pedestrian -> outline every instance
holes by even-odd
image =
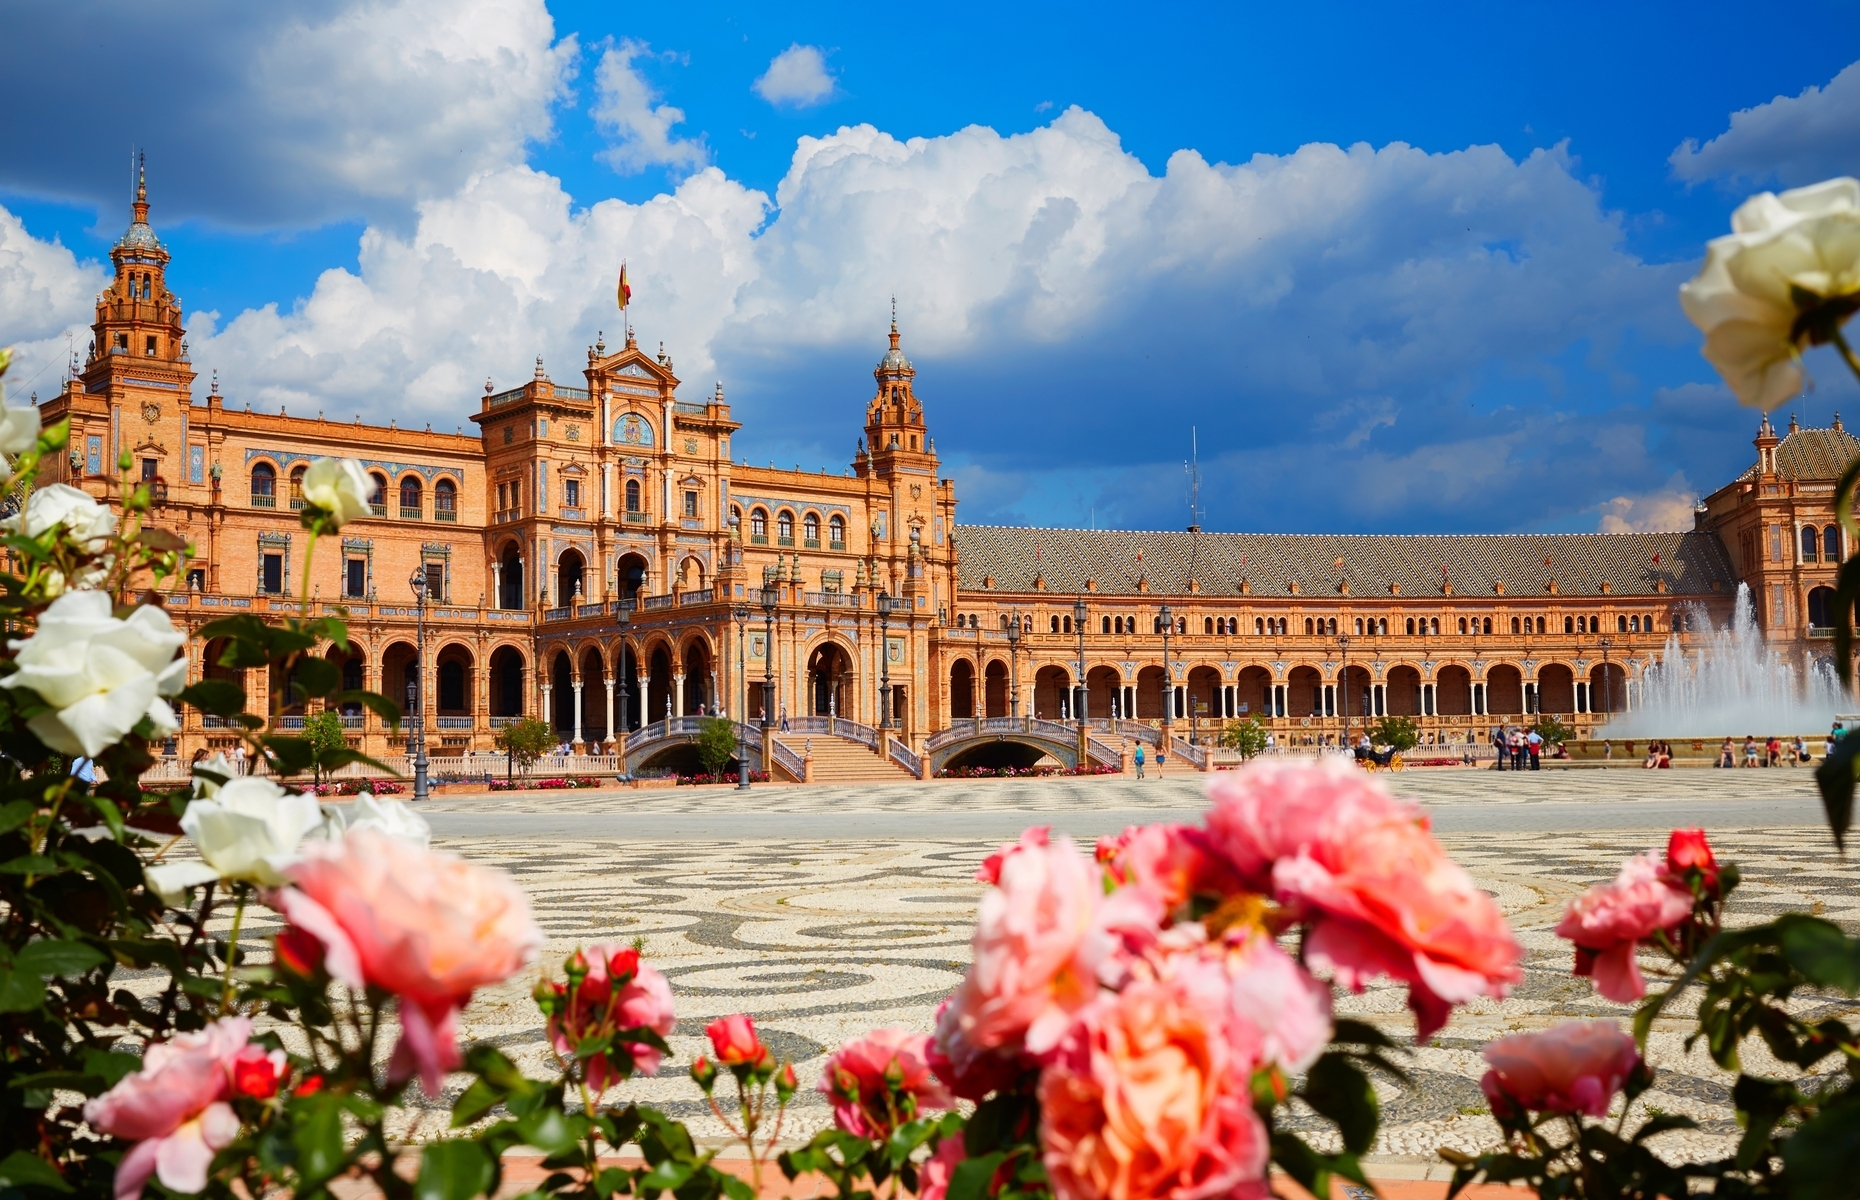
[[[1503,729],[1502,727],[1493,727],[1491,741],[1495,748],[1497,757],[1496,769],[1501,771],[1505,769],[1508,753],[1508,749]]]
[[[236,775],[242,776],[246,774],[246,754],[243,744],[236,744],[232,754],[232,764]]]
[[[86,784],[95,784],[97,776],[94,760],[86,756],[80,755],[72,760],[69,774]]]
[[[1525,761],[1527,753],[1526,742],[1522,731],[1514,726],[1508,736],[1508,743],[1512,758],[1512,770],[1521,771],[1525,769]]]
[[[1145,778],[1145,751],[1143,746],[1140,742],[1136,747],[1134,758],[1136,778],[1140,780]]]
[[[779,722],[780,731],[784,733],[790,732],[790,726],[785,703],[780,706],[779,711],[780,715]]]
[[[1540,769],[1540,761],[1543,739],[1534,727],[1526,736],[1530,769],[1535,771]]]
[[[1759,764],[1758,746],[1753,736],[1747,735],[1744,750],[1744,768],[1756,768]]]

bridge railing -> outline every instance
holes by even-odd
[[[1088,737],[1087,747],[1089,755],[1109,763],[1121,763],[1121,752],[1094,738]]]
[[[772,740],[771,745],[773,761],[787,771],[793,779],[798,781],[805,778],[805,763],[801,755],[778,740]]]
[[[892,761],[911,774],[915,778],[922,778],[923,774],[922,759],[904,743],[894,738],[889,741],[889,755]]]
[[[843,717],[807,716],[789,719],[790,732],[797,734],[838,736],[860,743],[876,751],[878,744],[878,733],[874,727]]]
[[[1208,755],[1205,749],[1178,738],[1172,738],[1168,753],[1178,756],[1191,763],[1201,770],[1206,770]]]

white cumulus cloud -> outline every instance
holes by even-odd
[[[752,83],[752,90],[768,102],[779,107],[809,107],[823,103],[832,97],[836,86],[836,78],[827,70],[825,54],[819,47],[795,43],[774,58],[765,73]]]
[[[1598,532],[1606,533],[1684,531],[1694,529],[1694,512],[1698,499],[1698,492],[1689,486],[1683,473],[1676,473],[1660,489],[1640,494],[1615,496],[1599,506]]]
[[[0,343],[12,346],[15,359],[9,377],[14,393],[56,391],[63,379],[68,346],[81,357],[89,340],[96,294],[108,283],[108,272],[95,261],[80,262],[65,245],[33,238],[18,217],[0,207]]]
[[[1674,150],[1669,160],[1676,178],[1690,182],[1718,179],[1799,186],[1835,176],[1860,173],[1860,61],[1843,68],[1826,86],[1809,86],[1796,96],[1781,96],[1730,115],[1728,129],[1702,145],[1690,138]]]
[[[680,174],[699,169],[709,161],[709,152],[702,139],[679,138],[671,131],[685,120],[684,110],[665,103],[654,103],[660,98],[635,65],[639,58],[652,56],[649,45],[629,38],[605,49],[596,71],[597,101],[591,111],[597,126],[615,143],[600,156],[617,170],[627,174],[662,165]]]

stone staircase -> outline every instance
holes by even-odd
[[[805,735],[791,733],[777,736],[776,740],[799,756],[806,754],[810,743],[813,760],[813,781],[827,783],[862,782],[894,782],[912,780],[912,776],[889,759],[880,757],[865,745],[842,737],[821,734]]]

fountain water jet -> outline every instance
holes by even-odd
[[[1839,711],[1852,706],[1828,657],[1797,665],[1770,648],[1757,624],[1749,587],[1740,583],[1730,627],[1713,631],[1708,641],[1687,650],[1676,633],[1669,637],[1658,662],[1644,671],[1634,711],[1616,715],[1595,736],[1599,738],[1641,738],[1664,737],[1709,738],[1806,734],[1827,730]],[[1694,618],[1710,627],[1702,611]]]

